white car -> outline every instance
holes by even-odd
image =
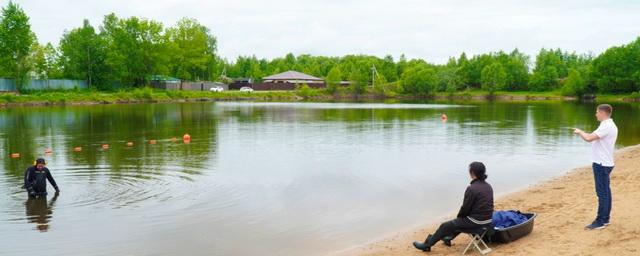
[[[240,90],[240,92],[253,92],[254,90],[250,87],[241,87]]]
[[[210,91],[213,92],[220,92],[224,91],[224,88],[220,86],[217,86],[210,88]]]

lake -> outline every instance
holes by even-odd
[[[199,103],[144,104],[7,108],[0,110],[0,236],[0,254],[5,255],[157,255],[323,255],[367,242],[387,234],[430,222],[459,208],[468,179],[467,166],[471,161],[482,161],[487,165],[490,182],[498,195],[562,174],[572,168],[589,164],[590,145],[572,134],[571,126],[590,131],[596,128],[595,104],[571,102],[395,103],[310,103],[204,102]],[[43,156],[62,191],[57,197],[50,186],[47,200],[29,200],[21,187],[24,171],[39,156]],[[640,104],[614,104],[614,119],[620,129],[618,148],[640,143]],[[188,144],[182,141],[182,136],[187,133],[192,137]],[[449,116],[445,123],[440,118],[442,112]],[[8,157],[14,153],[21,153],[19,158]]]

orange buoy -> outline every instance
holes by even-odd
[[[104,149],[109,149],[109,145],[107,144],[103,144],[102,147]]]
[[[73,150],[74,152],[78,152],[82,151],[82,147],[74,147]]]
[[[132,142],[128,142],[125,144],[129,147],[131,147],[135,144]]]
[[[191,136],[188,134],[184,134],[183,136],[183,140],[191,140]]]
[[[19,158],[21,156],[20,153],[13,153],[9,156],[12,158]]]
[[[157,143],[157,141],[155,140],[149,140],[149,144],[152,144],[153,145]]]

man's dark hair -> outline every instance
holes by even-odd
[[[46,162],[44,158],[39,158],[35,161],[35,165],[40,164],[46,164]]]
[[[488,176],[486,174],[486,168],[484,164],[480,162],[472,162],[469,166],[469,172],[474,174],[475,177],[480,180],[486,180]]]
[[[610,115],[612,114],[612,110],[613,110],[612,106],[608,104],[601,104],[597,106],[597,109],[604,112],[608,113],[608,115]]]

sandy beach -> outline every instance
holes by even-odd
[[[640,145],[616,150],[616,166],[612,174],[611,186],[613,198],[613,206],[611,224],[603,230],[588,231],[583,228],[594,219],[596,214],[597,200],[595,193],[593,175],[590,165],[572,170],[565,175],[496,198],[495,210],[519,209],[524,212],[534,212],[538,214],[533,232],[528,236],[508,244],[491,244],[493,251],[490,255],[640,255]],[[430,253],[418,251],[411,246],[412,241],[423,241],[426,234],[434,232],[440,222],[454,217],[452,215],[411,230],[400,232],[365,245],[339,253],[346,255],[460,255],[469,240],[467,236],[461,235],[455,240],[452,247],[447,247],[440,243],[433,247]],[[477,251],[466,253],[469,255],[478,255]]]

